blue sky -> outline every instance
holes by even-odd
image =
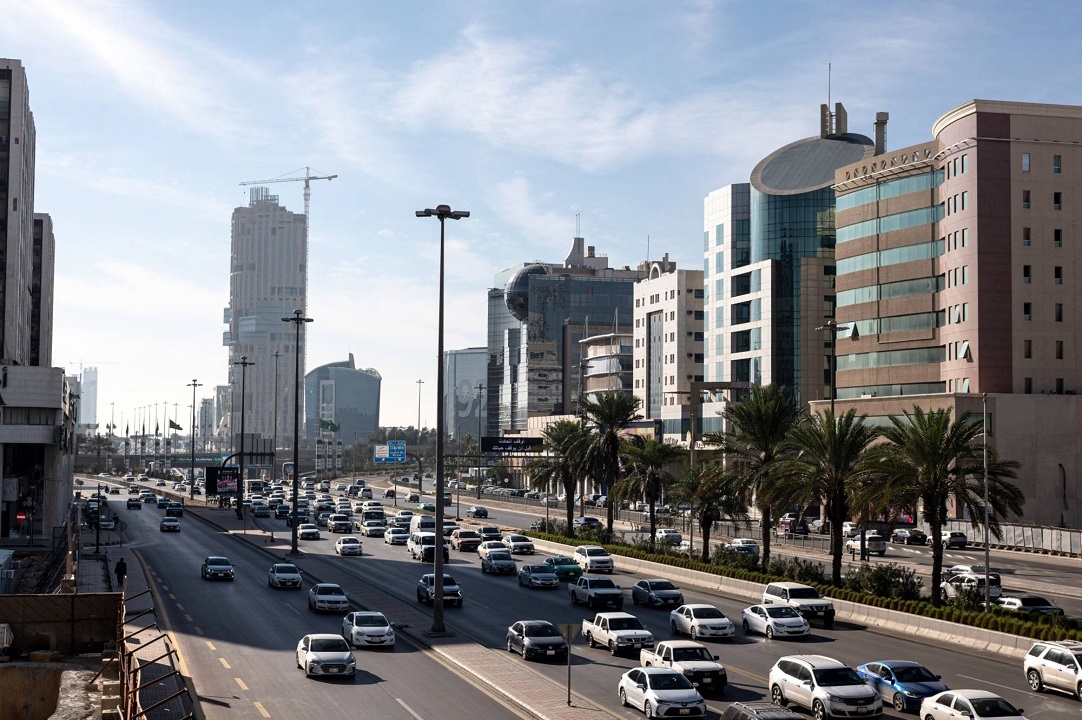
[[[281,176],[306,166],[339,179],[312,183],[308,367],[354,356],[383,375],[382,425],[417,424],[417,379],[423,379],[422,425],[435,425],[438,223],[414,218],[414,210],[442,203],[472,211],[472,218],[448,225],[446,348],[477,346],[486,342],[486,292],[496,271],[526,260],[562,261],[580,218],[582,235],[616,266],[636,264],[667,252],[681,267],[701,267],[703,196],[720,186],[746,181],[756,162],[783,144],[818,133],[818,105],[827,100],[827,64],[833,65],[832,97],[848,109],[850,130],[870,135],[875,111],[889,111],[888,148],[926,141],[937,117],[972,98],[1082,104],[1076,36],[1082,6],[1072,2],[648,2],[621,0],[526,2],[140,2],[136,0],[0,0],[0,55],[24,61],[38,130],[36,210],[52,214],[57,238],[54,363],[76,373],[81,365],[99,367],[99,422],[131,420],[134,408],[167,401],[188,418],[192,377],[209,389],[228,378],[221,311],[227,305],[230,214],[249,197],[238,182]],[[302,183],[271,185],[287,208],[303,212]]]

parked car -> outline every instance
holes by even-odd
[[[941,533],[941,543],[945,548],[966,549],[968,542],[967,536],[962,531],[950,531]],[[934,540],[930,535],[925,542],[929,545],[934,544]]]
[[[507,629],[507,652],[519,652],[523,659],[541,658],[558,660],[567,658],[568,645],[559,631],[551,622],[540,620],[525,620],[516,622]]]
[[[776,637],[797,637],[810,635],[810,625],[807,620],[791,607],[780,605],[755,605],[742,610],[742,627],[745,635],[755,632],[763,634],[769,639]]]
[[[677,671],[666,668],[633,668],[622,675],[618,685],[618,693],[621,705],[634,707],[642,711],[647,718],[662,717],[704,717],[706,713],[706,705],[702,696],[687,677]]]
[[[884,703],[890,703],[897,712],[916,711],[925,697],[931,696],[948,689],[947,685],[941,681],[940,676],[933,673],[918,662],[894,660],[884,660],[867,663],[857,667],[856,672],[866,682],[878,692]]]
[[[346,594],[339,585],[330,583],[319,583],[312,586],[308,596],[308,608],[314,611],[343,611],[348,610],[349,601]]]
[[[354,648],[367,647],[394,649],[396,637],[393,623],[389,621],[383,613],[374,611],[350,612],[343,618],[342,627],[342,635]]]
[[[202,563],[200,573],[202,578],[206,580],[213,579],[222,579],[233,580],[235,576],[235,571],[229,559],[223,556],[207,556]]]
[[[659,578],[641,580],[635,583],[631,589],[632,600],[635,605],[644,604],[649,607],[674,607],[683,605],[684,599],[682,594],[671,581]]]
[[[303,637],[298,644],[295,659],[298,668],[303,669],[306,678],[315,675],[328,675],[354,677],[356,669],[356,660],[346,641],[340,635],[328,634],[311,634]]]
[[[780,658],[769,671],[768,684],[771,699],[775,704],[783,706],[791,703],[809,710],[817,718],[878,716],[882,714],[883,704],[879,694],[850,667],[832,658],[819,655],[794,655]]]
[[[735,636],[735,625],[722,611],[713,605],[701,604],[690,604],[681,606],[670,613],[670,630],[675,635],[679,633],[688,634],[693,639],[716,637],[721,638],[731,638]]]
[[[276,588],[301,588],[302,580],[300,571],[297,566],[289,563],[277,563],[272,565],[268,573],[268,586]]]
[[[925,699],[920,706],[919,715],[923,720],[957,720],[962,717],[971,720],[985,720],[992,717],[998,720],[1024,720],[1023,710],[1015,708],[1012,704],[995,694],[981,690],[950,690]]]

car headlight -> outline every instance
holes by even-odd
[[[322,663],[319,659],[313,658],[311,659],[310,660],[310,664],[317,666],[320,666]]]
[[[356,661],[355,657],[351,656],[347,659],[347,664],[350,665],[355,665]]]
[[[841,703],[846,701],[846,698],[828,693],[827,696],[828,700],[832,702],[837,702]]]
[[[915,699],[919,697],[920,697],[920,695],[914,692],[908,690],[904,690],[903,693],[906,697]]]

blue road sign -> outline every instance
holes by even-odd
[[[406,441],[390,441],[384,445],[375,445],[373,448],[373,460],[377,463],[406,463]]]

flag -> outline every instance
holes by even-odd
[[[321,430],[325,429],[334,432],[338,432],[340,429],[340,425],[327,420],[319,419],[319,427]]]
[[[129,436],[130,435],[129,431],[130,427],[130,425],[126,425],[125,430],[125,436]]]
[[[180,425],[175,422],[171,420],[169,420],[169,429],[174,430],[182,431],[183,429]]]
[[[155,429],[155,436],[158,436],[160,433],[160,427],[159,423],[156,422]]]

